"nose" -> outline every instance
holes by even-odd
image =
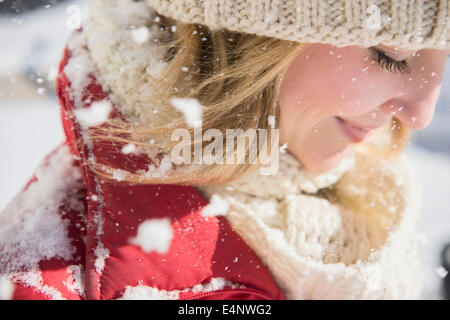
[[[431,123],[434,113],[437,100],[439,96],[441,85],[438,85],[431,89],[428,89],[426,93],[422,97],[414,96],[410,98],[399,99],[397,98],[390,101],[383,106],[384,110],[386,110],[412,130],[420,130],[426,128]]]
[[[412,73],[406,76],[406,85],[402,95],[395,97],[383,105],[383,109],[389,112],[408,127],[414,130],[419,130],[423,129],[429,125],[433,117],[436,103],[438,99],[442,83],[443,74],[445,63],[447,59],[448,51],[440,50],[423,50],[420,57],[412,67]]]

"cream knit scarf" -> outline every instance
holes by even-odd
[[[289,299],[402,299],[417,298],[420,292],[421,275],[417,257],[419,235],[414,231],[415,221],[419,208],[418,193],[406,159],[402,158],[396,163],[389,164],[383,160],[371,159],[360,154],[347,158],[335,169],[321,175],[314,175],[304,169],[293,156],[287,154],[280,156],[280,172],[274,176],[261,176],[255,173],[231,184],[205,187],[201,189],[207,197],[217,194],[230,205],[230,209],[226,217],[233,227],[255,251],[269,268]],[[331,193],[337,200],[329,200],[318,191],[326,187],[334,189]]]
[[[255,251],[267,266],[289,299],[390,299],[415,298],[419,297],[421,277],[417,257],[418,237],[414,229],[416,218],[420,205],[416,182],[406,159],[402,158],[393,163],[370,158],[359,153],[352,154],[342,162],[339,167],[322,175],[312,175],[290,153],[280,155],[280,169],[278,174],[273,176],[260,176],[255,173],[231,184],[206,187],[200,189],[206,197],[217,194],[229,203],[230,210],[226,217],[233,227]],[[165,65],[161,61],[164,53],[151,43],[159,31],[151,27],[149,39],[140,43],[139,27],[150,25],[155,13],[144,3],[130,0],[94,0],[91,5],[90,18],[84,29],[86,41],[92,61],[97,69],[99,78],[124,115],[131,121],[165,121],[163,112],[156,114],[143,105],[149,92],[146,83]]]

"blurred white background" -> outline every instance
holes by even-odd
[[[57,101],[54,90],[56,73],[66,40],[72,28],[76,27],[79,17],[86,17],[88,0],[57,1],[33,0],[12,1],[0,0],[0,197],[0,211],[24,185],[31,176],[35,168],[45,155],[64,140]],[[450,242],[450,63],[447,63],[444,81],[434,120],[428,128],[414,134],[412,143],[407,152],[412,159],[421,182],[424,195],[424,203],[420,226],[427,240],[423,250],[423,258],[426,278],[424,298],[431,299],[443,299],[442,280],[437,274],[436,269],[443,264],[440,257],[445,244]],[[40,4],[40,8],[31,8]]]

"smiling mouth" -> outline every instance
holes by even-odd
[[[375,128],[371,128],[361,127],[347,121],[339,117],[334,117],[339,121],[337,121],[343,132],[349,139],[352,143],[358,143],[363,141]]]

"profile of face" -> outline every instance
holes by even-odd
[[[426,49],[415,51],[381,45],[370,48],[364,48],[356,46],[340,47],[323,44],[311,44],[296,57],[286,71],[281,86],[279,99],[280,107],[280,144],[287,143],[288,150],[302,162],[309,171],[322,174],[338,165],[351,145],[363,141],[376,129],[387,124],[394,117],[413,130],[423,129],[430,123],[440,91],[445,63],[450,52],[446,50]]]

